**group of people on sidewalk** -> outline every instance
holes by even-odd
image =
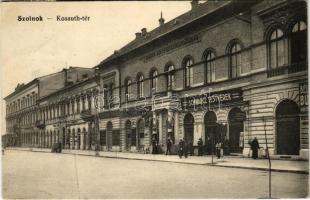
[[[190,155],[194,155],[194,150],[193,146],[192,141],[187,141],[184,139],[180,139],[180,140],[177,147],[177,153],[181,160],[183,156],[186,158]],[[256,137],[251,141],[249,143],[252,154],[252,159],[257,159],[258,157],[258,150],[260,149],[258,141]],[[223,145],[221,141],[217,141],[215,145],[215,153],[218,159],[220,159],[223,153],[222,154],[223,149]],[[203,156],[204,154],[204,146],[202,138],[199,138],[198,143],[197,141],[198,151],[198,156]],[[167,146],[165,154],[167,155],[171,155],[172,153],[173,142],[169,137],[167,140]],[[158,154],[160,153],[160,149],[157,141],[153,139],[152,143],[153,149],[152,154]]]
[[[193,156],[194,154],[194,150],[192,141],[188,141],[188,142],[184,139],[180,139],[178,146],[177,152],[181,160],[183,156],[187,159],[188,155]],[[198,143],[197,141],[198,151],[198,156],[203,156],[204,152],[204,147],[202,138],[199,138]],[[172,153],[172,149],[173,143],[171,139],[169,138],[168,137],[167,142],[166,155],[171,155]],[[222,152],[222,144],[221,142],[217,142],[215,148],[216,148],[216,152],[215,152],[218,158],[218,160],[221,156]],[[158,154],[158,147],[159,149],[158,142],[157,144],[154,140],[152,143],[153,145],[153,149],[152,153],[154,154]]]

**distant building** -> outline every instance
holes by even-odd
[[[39,97],[39,107],[48,113],[53,113],[50,108],[57,104],[57,98],[65,99],[64,108],[65,118],[49,116],[54,114],[43,114],[46,123],[41,132],[41,147],[50,147],[54,141],[61,141],[65,148],[84,149],[95,149],[96,144],[105,151],[145,152],[153,148],[152,142],[157,142],[161,150],[165,150],[167,138],[171,138],[175,146],[182,137],[196,148],[198,138],[203,138],[206,154],[212,154],[216,142],[223,142],[224,154],[248,154],[251,140],[256,137],[264,150],[268,145],[271,155],[277,157],[286,156],[308,159],[309,146],[308,141],[308,74],[306,1],[285,0],[273,1],[208,1],[204,3],[192,2],[192,9],[167,23],[161,15],[158,27],[150,31],[143,27],[134,40],[115,52],[95,67],[98,73],[96,77],[58,89],[52,93]],[[16,99],[10,99],[9,104],[16,103]],[[80,108],[72,107],[72,102]],[[57,139],[46,139],[55,136]],[[24,85],[22,91],[27,91]]]
[[[62,142],[63,148],[70,149],[84,149],[86,150],[95,148],[96,141],[96,137],[93,130],[95,126],[93,116],[90,115],[95,112],[95,101],[99,91],[99,85],[96,81],[93,75],[88,78],[71,85],[66,86],[59,90],[44,97],[39,100],[40,113],[42,122],[38,127],[40,127],[38,147],[50,148],[55,142]]]
[[[81,68],[77,67],[71,67],[68,69],[64,69],[59,72],[37,78],[30,82],[26,84],[20,84],[16,87],[14,92],[4,98],[6,102],[6,130],[7,138],[11,138],[10,141],[11,145],[30,145],[38,143],[38,139],[39,129],[37,128],[37,124],[44,123],[44,119],[42,118],[41,111],[42,109],[39,104],[39,99],[44,97],[58,90],[67,86],[72,85],[80,81],[87,79],[93,75],[94,69]]]

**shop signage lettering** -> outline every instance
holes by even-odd
[[[154,51],[151,53],[147,55],[143,58],[144,62],[146,62],[151,59],[157,56],[163,55],[164,54],[172,50],[180,47],[186,45],[196,42],[198,42],[200,41],[200,37],[198,35],[195,35],[187,37],[182,40],[172,43],[163,48],[159,49],[158,51]]]
[[[207,93],[195,96],[191,96],[187,97],[181,99],[182,109],[199,109],[207,108],[210,106],[220,106],[226,103],[230,103],[240,101],[242,101],[242,93],[241,89],[235,89],[233,90],[229,90],[216,93]]]
[[[299,98],[300,106],[308,106],[308,83],[304,82],[306,83],[300,83],[299,86]]]

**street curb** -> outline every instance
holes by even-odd
[[[209,163],[206,165],[218,167],[235,168],[245,169],[256,170],[265,171],[269,171],[269,169],[268,168],[254,167],[239,166],[231,165],[225,165],[211,164]],[[309,174],[309,172],[308,171],[296,170],[280,169],[271,169],[272,172],[283,172],[290,173],[305,174]]]
[[[168,162],[173,163],[184,164],[195,165],[199,165],[215,167],[232,168],[245,169],[252,170],[269,171],[269,169],[268,168],[256,167],[238,166],[232,165],[222,165],[217,163],[211,164],[213,163],[192,163],[177,161],[162,160],[150,159],[135,158],[121,157],[111,156],[99,155],[95,155],[83,154],[66,152],[62,152],[61,154],[74,155],[86,156],[97,157],[107,158],[120,159],[134,160],[151,161]],[[305,174],[309,174],[309,172],[308,171],[298,170],[278,169],[271,169],[272,172],[283,172],[290,173]],[[52,153],[49,151],[44,151],[28,149],[17,149],[13,148],[8,150],[25,151],[27,151],[43,153]]]

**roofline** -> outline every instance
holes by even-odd
[[[36,79],[39,79],[52,75],[59,73],[60,73],[65,70],[76,69],[93,69],[90,67],[91,68],[81,67],[77,67],[69,66],[69,68],[63,68],[62,70],[55,72],[45,75],[39,77]]]
[[[2,99],[6,100],[11,97],[19,93],[26,88],[34,84],[39,82],[38,78],[36,78],[26,84],[20,88],[16,90],[12,93]]]
[[[235,1],[233,0],[229,0],[222,5],[214,9],[209,12],[191,20],[185,23],[178,27],[172,29],[164,33],[160,34],[152,39],[135,47],[128,52],[125,53],[117,56],[118,57],[110,58],[110,59],[108,58],[114,55],[115,54],[112,54],[104,60],[100,62],[97,66],[103,65],[107,63],[117,59],[129,53],[146,45],[154,41],[155,40],[160,38],[185,26],[197,20],[213,13],[217,10],[226,6],[233,3]],[[170,22],[188,13],[192,12],[192,10],[190,10],[176,17],[169,21]],[[153,31],[159,28],[160,27],[156,27],[156,28],[151,31]],[[124,47],[125,46],[131,42],[128,42]]]
[[[95,79],[95,76],[93,76],[83,81],[75,83],[76,84],[70,85],[68,86],[60,89],[54,92],[42,97],[39,97],[38,101],[40,102],[44,100],[45,100],[45,99],[57,94],[66,90],[72,88],[79,86],[81,84],[87,83]],[[92,69],[91,67],[90,69]]]
[[[74,69],[89,69],[93,70],[93,67],[88,68],[86,67],[77,67],[71,66],[68,68],[64,68],[60,71],[59,71],[49,74],[38,77],[29,82],[16,91],[15,91],[2,99],[6,100],[11,97],[15,95],[16,94],[18,94],[22,90],[26,88],[35,82],[41,81],[39,80],[45,77],[46,77],[60,73],[65,70]]]

